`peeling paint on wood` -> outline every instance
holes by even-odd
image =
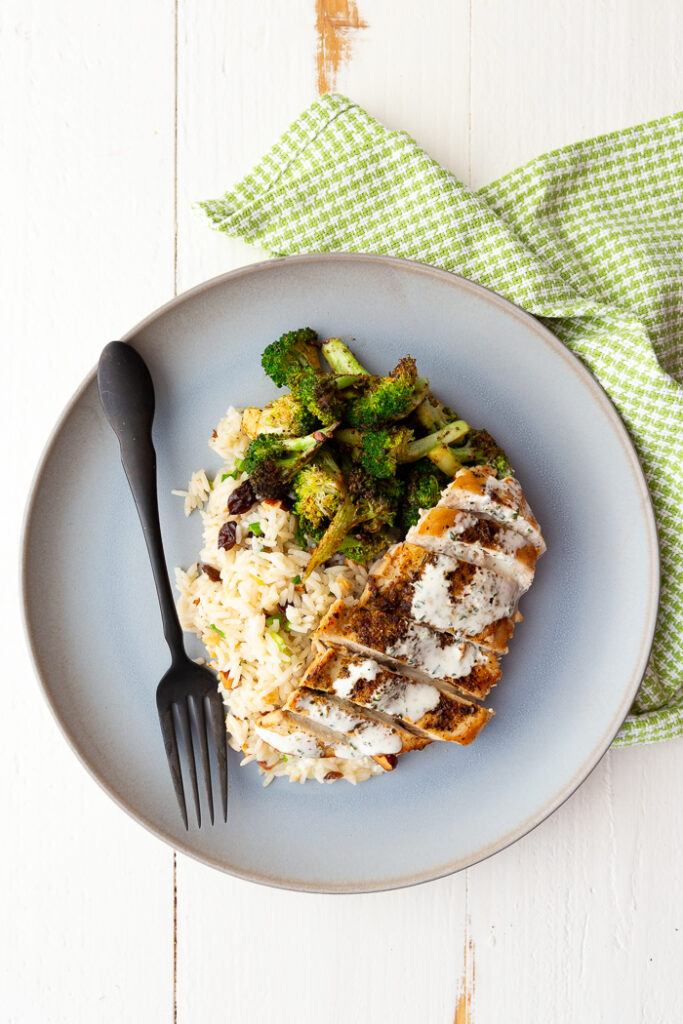
[[[472,1001],[474,993],[475,977],[474,949],[472,939],[468,938],[469,928],[469,920],[465,939],[463,957],[463,971],[460,994],[456,1006],[453,1024],[473,1024],[472,1011]]]
[[[334,90],[337,73],[342,63],[350,59],[351,51],[351,33],[356,30],[367,28],[367,24],[360,18],[355,0],[316,0],[316,27],[318,39],[317,50],[317,87],[320,95]]]

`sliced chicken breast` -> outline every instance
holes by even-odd
[[[446,507],[435,507],[423,513],[418,523],[407,532],[406,541],[433,552],[447,555],[497,573],[516,582],[522,591],[526,591],[533,581],[535,564],[539,554],[537,547],[526,539],[523,534],[490,520],[485,519],[473,513]]]
[[[405,728],[399,721],[330,694],[302,687],[290,694],[285,706],[285,710],[343,736],[354,751],[352,757],[395,755],[411,750],[423,748],[431,742],[430,738]],[[338,757],[350,756],[337,752]]]
[[[515,478],[511,477],[499,480],[490,466],[462,468],[455,476],[453,481],[444,489],[437,507],[447,507],[475,513],[484,518],[508,527],[521,535],[538,550],[539,554],[547,550],[539,526],[524,496],[521,486]]]
[[[513,624],[521,589],[516,582],[485,569],[450,557],[429,552],[413,544],[401,543],[391,548],[372,572],[362,602],[371,600],[385,613],[408,617],[436,629],[449,631],[458,637],[475,638],[490,626],[502,620]]]
[[[440,691],[433,684],[415,680],[395,672],[373,660],[341,651],[328,649],[309,666],[301,684],[310,689],[327,692],[385,715],[394,717],[415,727],[432,739],[468,744],[476,737],[494,712]]]
[[[280,708],[262,715],[255,726],[255,732],[261,739],[275,749],[287,755],[310,758],[324,758],[328,757],[357,758],[363,756],[355,750],[345,737],[330,730],[313,723],[301,720]]]
[[[330,609],[315,635],[314,640],[318,648],[330,645],[343,648],[355,654],[385,663],[412,678],[433,683],[441,690],[483,700],[500,678],[501,672],[496,655],[472,643],[459,641],[451,634],[430,629],[406,617],[384,614],[372,601],[349,609],[340,599]],[[506,638],[501,629],[499,649],[505,651]]]

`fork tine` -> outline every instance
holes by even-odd
[[[216,756],[218,764],[218,774],[220,782],[221,799],[224,819],[227,823],[228,803],[227,776],[227,740],[225,720],[225,713],[223,701],[218,692],[207,693],[211,713],[212,727]]]
[[[201,813],[196,769],[191,729],[191,724],[188,712],[189,697],[184,702],[180,701],[175,703],[174,706],[183,732],[187,753],[188,764],[194,799],[198,827],[201,827]]]
[[[199,694],[193,702],[197,732],[199,740],[201,757],[203,768],[205,787],[210,816],[211,824],[214,825],[214,811],[211,772],[206,727],[206,721],[204,705],[204,695]]]
[[[164,708],[158,707],[159,718],[166,754],[177,798],[185,828],[188,829],[188,818],[177,741],[171,706]]]

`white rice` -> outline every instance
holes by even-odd
[[[303,782],[312,777],[322,783],[330,773],[339,773],[353,784],[383,772],[373,759],[305,758],[281,754],[254,733],[256,716],[282,706],[297,685],[312,656],[310,637],[333,602],[342,597],[351,605],[363,590],[367,575],[365,569],[352,562],[314,570],[304,584],[294,584],[294,579],[302,576],[310,554],[295,543],[296,519],[277,503],[259,503],[242,516],[227,513],[228,496],[247,477],[243,472],[228,478],[250,441],[241,428],[241,411],[231,407],[219,424],[209,445],[226,463],[211,481],[203,470],[193,473],[187,490],[172,492],[183,497],[186,515],[199,508],[203,521],[203,545],[199,561],[187,570],[176,569],[177,607],[183,628],[200,636],[208,653],[208,663],[218,674],[218,686],[227,707],[226,722],[230,746],[244,752],[243,765],[256,761],[267,786],[276,775]],[[217,549],[218,531],[228,519],[237,523],[237,544],[230,550]],[[204,562],[220,572],[221,579],[215,583],[200,567]],[[263,535],[248,533],[249,524],[258,524]]]

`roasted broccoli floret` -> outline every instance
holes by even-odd
[[[401,360],[389,376],[385,377],[370,376],[361,379],[362,387],[361,393],[347,403],[344,420],[353,426],[364,427],[402,419],[418,406],[423,399],[427,384],[426,380],[417,376],[415,361],[409,356]]]
[[[430,432],[437,430],[458,417],[453,410],[446,406],[429,391],[415,411],[415,415],[418,421]]]
[[[337,374],[346,376],[350,383],[355,382],[359,376],[371,376],[367,370],[362,366],[345,343],[338,338],[331,338],[322,343],[322,352],[333,371]]]
[[[333,374],[328,374],[308,368],[299,371],[291,381],[292,393],[295,397],[308,411],[325,425],[340,420],[344,410],[344,401],[338,386],[338,378]]]
[[[357,375],[355,385],[361,392],[348,403],[345,421],[354,426],[370,426],[384,422],[399,420],[406,416],[422,402],[428,389],[428,383],[425,378],[418,377],[414,359],[409,356],[403,358],[388,377],[380,377],[370,374],[358,361],[351,351],[340,339],[332,338],[323,343],[322,349],[328,363],[337,374]]]
[[[385,527],[374,533],[368,533],[361,530],[347,534],[337,549],[337,553],[343,555],[352,561],[365,565],[372,561],[381,553],[388,548],[395,539],[395,535],[390,528]]]
[[[406,490],[401,509],[401,521],[404,532],[417,523],[420,516],[420,511],[430,509],[436,505],[443,489],[450,479],[444,474],[429,459],[423,458],[408,468],[406,479]]]
[[[312,570],[332,557],[339,549],[345,537],[357,527],[362,526],[365,533],[377,533],[387,526],[393,526],[398,514],[403,487],[402,482],[395,478],[390,480],[379,480],[371,477],[354,467],[347,475],[347,494],[321,539],[312,553],[304,577],[308,576]]]
[[[342,502],[346,491],[346,486],[343,474],[331,454],[324,448],[293,478],[292,487],[296,499],[292,511],[298,516],[302,517],[307,528],[303,531],[310,537],[310,527],[317,529],[326,521],[331,520]]]
[[[305,550],[308,546],[309,542],[316,544],[321,540],[328,524],[326,523],[317,526],[300,514],[297,518],[297,526],[295,534],[295,541],[298,546]]]
[[[460,420],[456,420],[436,432],[413,441],[413,431],[405,427],[385,427],[365,430],[353,429],[342,429],[337,432],[335,440],[352,447],[363,468],[374,477],[383,478],[394,477],[399,463],[413,462],[426,456],[433,449],[462,439],[470,429],[468,424]]]
[[[303,436],[313,431],[316,425],[316,418],[293,393],[286,393],[268,404],[262,409],[250,407],[244,410],[242,421],[243,428],[248,435],[253,438],[262,433],[278,433],[293,436]]]
[[[476,430],[471,432],[464,446],[452,449],[453,456],[462,464],[488,465],[495,469],[498,477],[514,476],[514,471],[504,451],[494,440],[489,433],[483,430]]]
[[[261,362],[264,369],[278,387],[289,386],[300,370],[307,368],[320,371],[321,367],[316,332],[309,328],[303,328],[283,334],[278,340],[270,344],[263,352]]]
[[[406,427],[382,427],[366,430],[354,428],[346,428],[336,431],[335,440],[351,449],[354,457],[368,473],[375,477],[384,478],[394,477],[398,461],[403,461],[413,437],[413,431]]]
[[[262,434],[255,438],[246,449],[244,460],[244,470],[249,474],[254,492],[260,498],[280,498],[286,494],[293,478],[333,434],[336,424],[303,437],[290,437],[280,434]]]

